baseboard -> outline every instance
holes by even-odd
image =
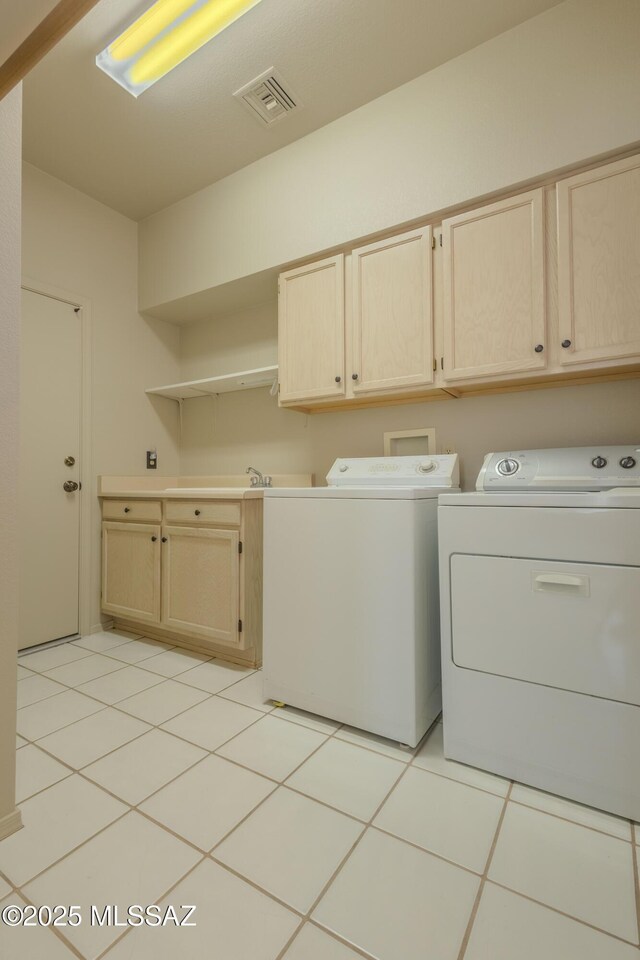
[[[85,635],[91,635],[113,629],[115,622],[113,618],[109,618],[104,621],[93,625]]]
[[[261,667],[261,659],[257,658],[255,648],[249,648],[245,651],[238,651],[186,636],[182,636],[155,626],[116,618],[114,622],[116,629],[165,642],[213,657],[253,669]]]
[[[0,819],[0,841],[11,835],[21,829],[23,825],[20,809],[16,808],[10,813]]]

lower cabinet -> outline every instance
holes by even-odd
[[[162,623],[166,628],[185,631],[227,644],[239,645],[240,637],[239,606],[239,535],[237,531],[170,526],[164,526],[163,531],[162,560]]]
[[[138,501],[121,508],[131,519],[120,521],[102,520],[102,610],[130,629],[145,625],[149,634],[210,651],[217,656],[238,656],[239,661],[257,665],[261,657],[262,611],[262,499],[240,501],[155,501],[162,523],[137,522],[152,501]],[[104,499],[103,516],[113,515],[113,501]],[[188,522],[169,522],[183,515]]]
[[[113,616],[142,621],[160,622],[161,543],[161,529],[159,525],[145,523],[105,521],[102,530],[102,609]]]

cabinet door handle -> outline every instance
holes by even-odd
[[[336,376],[335,378],[335,382],[338,383],[340,383],[342,378],[340,377],[342,376]]]
[[[167,541],[167,537],[162,537],[161,540],[162,543],[166,543]]]
[[[157,541],[157,537],[156,536],[152,536],[151,539],[152,542],[156,542]]]
[[[199,516],[201,513],[202,512],[198,509],[194,510],[195,516]]]
[[[352,380],[357,381],[359,377],[358,373],[353,373],[352,376]]]
[[[540,353],[543,352],[544,348],[545,347],[541,344],[537,344],[534,349],[536,353]]]
[[[126,513],[130,512],[130,507],[126,506],[128,507],[124,507],[124,513]]]
[[[561,346],[566,349],[570,347],[572,345],[572,341],[570,339],[566,339],[562,341]]]

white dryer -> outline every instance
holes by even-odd
[[[441,709],[437,525],[437,494],[459,487],[457,455],[436,456],[338,459],[327,476],[329,486],[303,489],[272,488],[264,490],[264,695],[415,747]]]
[[[439,517],[444,736],[445,756],[629,818],[640,820],[640,446],[601,447],[509,452],[487,455],[476,484],[479,492],[440,497]]]

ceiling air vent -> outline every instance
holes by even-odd
[[[266,124],[271,125],[301,106],[300,101],[288,91],[280,74],[272,67],[234,93],[235,97],[245,104],[252,114]]]

